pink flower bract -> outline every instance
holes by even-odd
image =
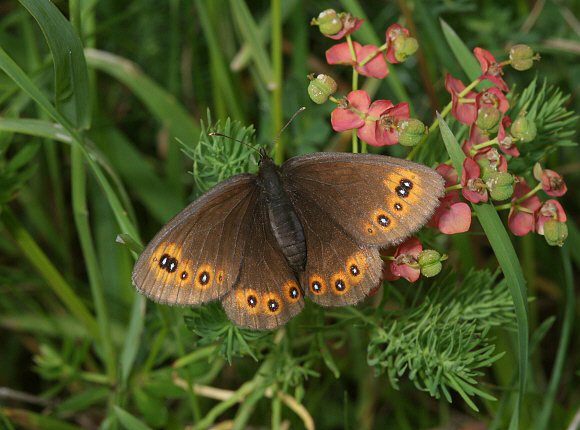
[[[543,235],[544,233],[544,224],[547,220],[551,219],[555,219],[561,222],[565,222],[567,218],[565,213],[560,203],[556,200],[548,200],[542,203],[538,210],[536,212],[536,222],[535,226],[537,233]]]
[[[348,43],[344,42],[333,46],[326,51],[326,59],[329,64],[334,64],[353,65],[359,74],[380,79],[385,78],[388,74],[388,67],[384,55],[376,46],[372,45],[361,46],[358,42],[352,42],[354,48],[355,58],[352,55]],[[372,59],[363,65],[360,65],[361,62],[372,55]]]
[[[483,201],[483,202],[487,202],[488,198],[487,190],[483,182],[480,177],[480,168],[476,161],[471,158],[465,158],[463,163],[461,184],[462,186],[462,193],[465,198],[471,202],[476,203]]]
[[[477,94],[471,91],[464,95],[460,99],[459,94],[466,89],[464,85],[460,80],[454,78],[449,74],[447,74],[445,80],[445,86],[447,90],[451,95],[452,99],[452,115],[460,122],[467,125],[473,124],[477,118],[477,107],[475,101]],[[462,99],[473,99],[473,102],[463,102]]]
[[[414,282],[420,277],[420,268],[409,267],[409,264],[417,264],[417,258],[423,247],[416,236],[412,236],[398,246],[394,255],[395,260],[390,263],[389,268],[395,280],[402,276],[410,282]]]
[[[515,235],[522,236],[530,232],[535,230],[535,221],[534,214],[526,211],[522,211],[519,207],[525,208],[530,211],[535,212],[541,205],[539,198],[534,194],[520,202],[516,202],[531,191],[531,189],[522,177],[517,177],[512,198],[512,206],[509,213],[508,220],[508,227]]]
[[[483,72],[479,79],[487,79],[499,88],[502,92],[509,92],[509,89],[502,77],[503,73],[502,66],[496,61],[494,56],[488,51],[478,47],[475,47],[474,52]]]
[[[331,116],[331,123],[335,131],[345,131],[351,129],[357,128],[357,135],[364,141],[373,146],[391,145],[398,143],[398,135],[397,122],[403,119],[409,118],[409,108],[407,103],[400,103],[394,106],[391,101],[383,100],[378,100],[369,105],[370,101],[370,96],[363,90],[351,91],[347,97],[348,102],[350,106],[359,112],[348,109],[335,108]]]
[[[515,139],[509,134],[506,131],[511,124],[511,118],[507,116],[504,116],[501,121],[499,128],[497,137],[499,144],[500,149],[507,154],[518,158],[520,154],[518,148],[517,148]]]
[[[443,198],[439,207],[435,210],[435,214],[429,224],[435,224],[435,227],[445,234],[451,234],[462,233],[468,231],[470,227],[472,218],[471,214],[471,210],[468,204],[463,202],[455,202],[455,198],[452,194]]]
[[[545,168],[542,172],[541,180],[543,189],[548,195],[553,196],[560,196],[564,195],[567,191],[567,187],[561,175],[554,171],[546,169]]]
[[[339,132],[362,127],[365,122],[361,115],[349,109],[342,109],[337,107],[331,114],[331,123],[334,130]],[[349,93],[346,97],[349,105],[350,106],[362,112],[367,112],[370,101],[370,96],[363,90],[357,90]]]

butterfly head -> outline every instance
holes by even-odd
[[[270,164],[274,164],[274,163],[272,159],[269,155],[265,148],[261,148],[258,150],[260,157],[260,158],[258,162],[258,165],[261,169],[263,165],[270,163]]]

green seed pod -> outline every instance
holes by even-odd
[[[520,71],[526,70],[532,67],[533,61],[536,57],[532,49],[528,45],[520,44],[511,48],[509,55],[512,67],[517,70]]]
[[[337,12],[332,9],[328,9],[321,12],[317,18],[312,20],[311,25],[318,25],[319,29],[322,34],[331,36],[336,34],[342,30],[343,26],[342,20],[340,16]]]
[[[426,132],[426,127],[420,120],[413,118],[402,120],[399,124],[399,128],[398,141],[401,145],[411,147],[415,146],[419,143]]]
[[[491,198],[499,201],[504,200],[511,197],[513,193],[514,187],[514,179],[512,174],[505,172],[496,172],[490,176],[486,181]]]
[[[517,119],[515,120],[510,129],[511,134],[515,139],[525,143],[532,141],[536,137],[537,131],[536,126],[534,122],[527,118],[527,116],[522,115]]]
[[[393,43],[395,48],[395,58],[400,62],[404,62],[410,56],[414,54],[418,49],[418,43],[416,39],[412,37],[407,37],[404,33],[395,39]]]
[[[487,181],[491,175],[497,173],[497,171],[496,167],[492,165],[490,160],[484,157],[477,160],[477,164],[479,165],[480,169],[480,175],[481,179],[485,182],[487,182]]]
[[[496,108],[492,106],[482,106],[478,111],[478,117],[477,115],[476,125],[482,130],[489,133],[493,133],[497,132],[500,124],[501,118],[501,112]]]
[[[316,78],[312,78],[312,75],[308,77],[311,79],[311,80],[308,86],[308,93],[310,97],[315,103],[320,104],[325,103],[328,99],[328,97],[336,92],[337,87],[337,83],[330,77],[323,74],[319,74]]]
[[[544,236],[547,242],[551,246],[562,246],[564,241],[568,235],[568,231],[566,223],[562,222],[552,219],[545,221],[544,226]]]
[[[420,267],[420,271],[423,276],[428,277],[432,277],[438,274],[442,270],[441,255],[436,251],[431,249],[427,249],[420,252],[418,256],[418,263]]]

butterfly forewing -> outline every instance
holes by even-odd
[[[277,244],[269,225],[265,204],[254,205],[251,223],[247,223],[248,239],[245,244],[243,259],[238,280],[230,292],[221,300],[229,319],[238,325],[260,330],[272,329],[286,322],[301,311],[304,305],[303,297],[296,278],[287,261]]]
[[[399,243],[426,223],[439,203],[438,198],[444,194],[444,182],[441,176],[426,166],[392,157],[367,154],[320,153],[291,158],[282,166],[282,177],[289,193],[303,196],[317,205],[320,209],[320,219],[332,220],[358,242],[373,246],[385,246]]]
[[[238,175],[220,183],[204,194],[172,219],[151,241],[144,250],[135,265],[132,276],[133,284],[141,291],[153,299],[163,303],[187,305],[203,303],[221,297],[229,291],[237,279],[248,230],[242,227],[250,224],[254,207],[257,205],[260,192],[255,183],[255,175]]]

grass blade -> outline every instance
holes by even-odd
[[[526,287],[522,269],[514,249],[505,228],[492,204],[471,204],[491,245],[508,284],[514,303],[518,327],[519,381],[519,389],[516,408],[514,410],[510,424],[510,429],[517,429],[519,425],[519,418],[525,393],[529,343],[529,324]],[[443,118],[438,114],[439,125],[444,142],[450,157],[459,177],[461,177],[462,164],[465,155]]]
[[[57,110],[77,129],[85,129],[90,127],[90,98],[87,65],[84,57],[82,43],[72,26],[53,3],[47,0],[20,0],[21,4],[26,8],[38,23],[48,43],[53,59],[55,75],[55,102]]]

